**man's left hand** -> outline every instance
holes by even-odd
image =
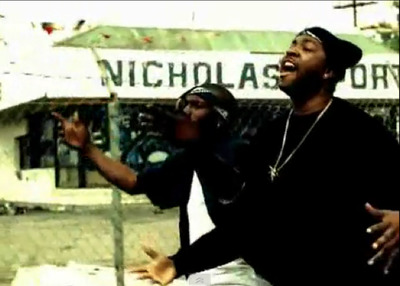
[[[384,269],[384,273],[388,274],[393,262],[395,258],[399,252],[399,211],[388,210],[384,210],[376,209],[367,203],[366,206],[366,210],[375,218],[380,222],[374,225],[373,225],[367,229],[367,232],[371,234],[376,234],[380,237],[372,244],[372,248],[378,251],[368,262],[369,265],[373,265],[378,260],[384,259],[385,264]]]
[[[149,279],[162,285],[167,285],[175,279],[177,274],[173,261],[166,256],[162,254],[157,252],[150,247],[144,246],[143,249],[146,254],[153,260],[146,265],[138,267],[134,267],[127,270],[131,273],[135,273],[138,275],[138,279]]]

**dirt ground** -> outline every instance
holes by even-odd
[[[29,211],[25,214],[13,216],[0,215],[0,286],[9,286],[18,268],[22,266],[34,266],[46,264],[64,265],[70,261],[108,266],[113,266],[113,231],[111,223],[111,210],[102,208],[80,208],[72,211],[57,212],[41,211]],[[141,244],[146,244],[166,254],[173,254],[179,248],[178,217],[178,209],[166,210],[162,213],[155,213],[155,208],[146,204],[133,205],[124,206],[124,227],[125,265],[136,265],[146,262],[147,258],[141,249]]]

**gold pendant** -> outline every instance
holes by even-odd
[[[278,171],[275,167],[269,166],[270,172],[269,171],[271,181],[273,182],[276,177],[278,177]]]

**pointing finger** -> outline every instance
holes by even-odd
[[[393,251],[389,257],[388,261],[385,266],[384,269],[384,274],[389,274],[389,272],[394,260],[399,253],[399,249],[397,247],[397,249]]]
[[[394,230],[390,228],[386,230],[385,233],[374,242],[372,247],[375,249],[379,249],[380,247],[384,245],[392,239],[396,234]]]
[[[376,224],[368,228],[367,231],[369,233],[374,233],[378,231],[386,230],[389,226],[390,228],[390,223],[388,222],[383,222]]]
[[[52,112],[52,116],[54,117],[63,124],[65,124],[67,121],[67,119],[63,117],[60,113],[56,112]]]
[[[151,274],[147,272],[143,273],[141,273],[137,274],[137,279],[141,280],[148,279],[153,279]]]
[[[155,259],[160,255],[160,254],[153,249],[147,246],[144,246],[142,247],[144,251],[150,258]]]
[[[134,273],[147,272],[147,266],[139,266],[137,267],[133,267],[128,270],[130,273]]]
[[[368,203],[365,206],[366,210],[373,216],[377,218],[379,218],[383,216],[384,215],[384,211],[380,210],[377,209],[373,207]]]

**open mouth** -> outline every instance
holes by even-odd
[[[280,75],[281,77],[292,73],[296,71],[297,69],[297,67],[293,62],[286,60],[282,62],[280,68]]]

